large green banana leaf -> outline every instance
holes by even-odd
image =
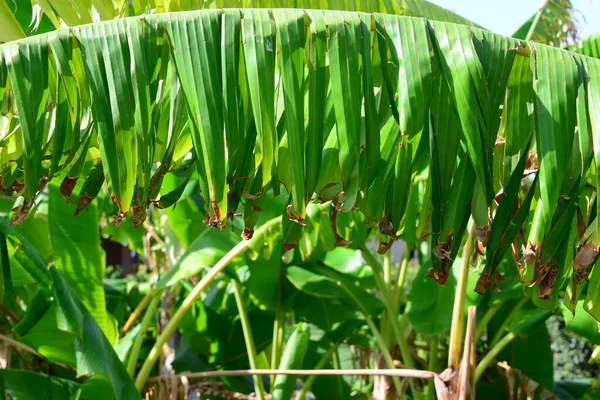
[[[13,220],[25,218],[38,193],[53,179],[60,179],[62,196],[82,208],[93,200],[105,181],[121,218],[133,213],[134,223],[142,223],[150,204],[173,205],[183,189],[157,198],[164,173],[196,167],[209,225],[223,228],[242,202],[245,206],[245,235],[250,237],[262,199],[269,190],[289,196],[284,226],[285,248],[292,248],[304,223],[306,203],[333,200],[332,221],[338,213],[358,209],[391,240],[402,237],[408,200],[417,175],[427,178],[427,206],[419,210],[419,239],[433,241],[432,276],[443,285],[472,215],[487,264],[478,289],[482,291],[495,284],[499,260],[509,255],[518,260],[522,282],[528,286],[540,285],[538,296],[546,301],[571,279],[571,296],[576,297],[598,253],[598,218],[595,204],[600,150],[600,60],[545,45],[504,37],[471,26],[406,16],[318,10],[274,9],[227,9],[148,15],[68,28],[0,45],[0,193],[24,199]],[[96,163],[89,171],[81,167],[87,160]],[[595,289],[600,274],[591,274]]]
[[[0,4],[0,18],[3,28],[0,32],[0,43],[18,39],[32,34],[43,33],[66,26],[75,26],[95,22],[138,15],[206,9],[239,8],[290,8],[376,12],[421,17],[436,20],[476,26],[473,22],[426,0],[293,0],[220,0],[208,1],[186,0],[136,0],[131,2],[122,0],[14,0],[10,1],[2,0]]]

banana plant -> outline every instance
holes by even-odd
[[[46,195],[55,210],[71,207],[76,214],[92,211],[106,189],[115,229],[156,224],[155,214],[176,218],[170,206],[201,208],[193,217],[219,232],[229,226],[242,234],[243,242],[230,236],[218,259],[203,254],[198,262],[185,259],[194,252],[193,232],[173,232],[189,251],[158,282],[141,309],[147,306],[127,368],[136,375],[137,389],[142,391],[166,341],[181,326],[194,326],[187,312],[204,304],[195,300],[221,288],[235,293],[235,304],[250,366],[266,365],[245,306],[248,301],[275,312],[270,364],[298,366],[304,361],[283,346],[285,319],[292,307],[255,289],[263,279],[276,278],[279,292],[286,282],[306,296],[328,295],[351,309],[363,324],[341,334],[329,323],[326,346],[337,346],[366,325],[389,368],[394,366],[390,345],[399,346],[404,363],[413,363],[402,328],[393,317],[398,313],[402,286],[389,273],[365,247],[369,238],[380,240],[379,253],[387,253],[397,240],[425,250],[428,271],[421,271],[440,286],[451,285],[463,245],[476,237],[477,293],[500,289],[508,275],[507,258],[532,304],[556,312],[563,294],[565,307],[574,313],[579,303],[593,318],[600,318],[598,256],[597,202],[600,122],[600,62],[594,37],[573,45],[570,37],[549,38],[554,22],[571,16],[570,4],[549,2],[512,38],[495,34],[426,1],[407,0],[383,2],[350,2],[342,12],[331,2],[303,1],[296,10],[274,1],[251,1],[253,9],[235,8],[249,4],[217,2],[206,9],[172,13],[204,6],[185,2],[74,2],[68,7],[57,1],[18,2],[34,16],[28,28],[7,10],[2,16],[8,27],[0,45],[0,195],[17,200],[9,214],[14,226],[31,225]],[[52,258],[19,254],[27,241],[15,237],[10,253],[46,289],[37,298],[47,306],[50,289],[67,299],[52,306],[62,316],[67,306],[89,310],[101,334],[113,339],[115,330],[96,292],[80,291],[69,255],[54,250]],[[324,252],[338,246],[364,252],[380,298],[354,288],[351,276],[327,263]],[[159,333],[138,371],[137,356],[161,297],[178,282],[202,274],[196,286],[184,288],[175,312]],[[275,253],[273,276],[248,263],[250,278],[243,276],[243,255]],[[119,366],[112,385],[115,397],[132,398],[132,389]],[[59,327],[86,346],[80,321],[66,317]],[[508,345],[518,331],[507,329],[512,314],[490,345]],[[280,376],[271,379],[278,397],[290,396],[293,382]],[[50,237],[59,244],[70,221],[50,221]],[[292,338],[311,350],[306,328],[299,324]],[[235,355],[201,349],[210,360],[226,363]],[[416,397],[433,394],[411,379],[411,394]],[[201,207],[189,199],[190,182],[199,188]],[[282,243],[275,250],[263,244],[269,234]],[[50,260],[61,270],[48,276],[44,265]],[[258,396],[265,396],[262,380],[253,379]],[[403,393],[402,381],[393,379],[394,391]],[[273,197],[284,203],[273,216]],[[214,231],[195,228],[204,240]],[[87,372],[107,374],[105,364]],[[418,320],[418,301],[414,301],[411,315]],[[194,328],[188,328],[187,344],[194,340]]]
[[[151,175],[188,169],[187,156],[191,155],[207,212],[205,223],[222,229],[237,211],[230,197],[258,204],[268,191],[289,193],[289,204],[284,214],[286,250],[295,247],[304,224],[306,203],[332,200],[331,219],[340,245],[349,240],[338,233],[339,215],[356,208],[393,241],[403,235],[407,200],[419,169],[431,187],[431,206],[419,212],[432,215],[423,221],[420,239],[430,238],[435,254],[431,276],[443,285],[463,238],[469,213],[473,217],[481,247],[488,253],[487,287],[496,279],[493,264],[513,245],[525,287],[544,281],[552,253],[545,254],[544,242],[560,243],[575,216],[581,188],[596,185],[596,147],[599,60],[533,42],[503,37],[475,27],[401,16],[339,12],[237,9],[196,11],[180,14],[158,14],[62,29],[2,45],[0,64],[3,102],[8,115],[2,136],[7,151],[2,157],[2,194],[23,198],[12,220],[16,223],[26,218],[39,192],[56,179],[63,179],[63,186],[73,186],[81,156],[92,157],[97,163],[89,172],[77,202],[82,207],[92,200],[104,180],[118,209],[117,222],[132,213],[135,226],[144,221],[149,205],[164,203],[154,197],[161,180]],[[534,190],[516,219],[504,216],[525,192]],[[182,134],[169,129],[183,118],[187,147],[172,154]],[[255,219],[245,216],[245,233],[252,232]],[[584,214],[579,222],[590,227],[593,220]],[[525,170],[533,180],[531,187],[524,184]],[[422,44],[416,54],[411,49],[414,42]],[[510,166],[517,158],[521,159],[515,172]],[[255,204],[247,214],[261,209]],[[561,199],[571,200],[561,208]]]

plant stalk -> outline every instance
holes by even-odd
[[[397,275],[394,280],[394,285],[392,295],[393,306],[395,310],[399,310],[401,301],[404,299],[404,295],[403,291],[408,265],[410,261],[412,253],[412,250],[408,248],[408,245],[406,245],[403,252],[400,265],[397,272]]]
[[[490,350],[480,362],[476,367],[475,372],[474,383],[476,384],[483,374],[488,367],[493,362],[495,358],[500,352],[502,350],[516,338],[516,334],[514,332],[510,332],[505,336],[494,346]]]
[[[12,281],[9,258],[8,251],[7,241],[6,237],[3,232],[0,232],[0,268],[1,272],[0,277],[0,300],[3,304],[7,304],[5,297],[11,295],[13,291]]]
[[[383,256],[382,275],[383,276],[379,278],[382,279],[382,283],[385,287],[389,294],[390,299],[390,303],[393,304],[392,297],[391,293],[393,284],[392,281],[392,264],[391,251],[387,251]],[[392,323],[393,314],[388,317],[388,311],[385,311],[380,321],[380,330],[388,345],[389,346],[393,346],[393,337],[394,339],[393,326],[390,331],[390,326],[393,322]]]
[[[254,370],[250,369],[242,370],[230,370],[208,371],[156,377],[150,378],[148,382],[155,382],[163,380],[168,380],[184,376],[190,379],[204,379],[220,377],[260,375],[269,375],[273,374],[280,375],[303,376],[386,376],[425,379],[433,379],[438,375],[430,371],[403,369],[370,369],[292,369],[284,370],[264,369]]]
[[[389,369],[396,369],[394,365],[392,356],[381,334],[378,330],[372,319],[369,314],[364,314],[365,319],[368,325],[376,339],[380,350]],[[397,393],[402,393],[402,386],[400,381],[398,377],[394,376],[392,379]]]
[[[241,241],[216,263],[196,285],[184,300],[181,305],[173,315],[159,336],[144,363],[135,381],[138,391],[142,391],[153,367],[160,354],[162,348],[176,328],[198,297],[221,272],[224,268],[232,262],[236,257],[247,249],[253,241],[260,237],[270,228],[281,221],[281,217],[277,217],[268,221],[257,230],[253,239],[246,241]]]
[[[323,355],[315,367],[315,370],[319,370],[323,368],[323,367],[329,360],[332,356],[335,351],[337,350],[339,343],[332,343],[330,347],[327,352]],[[312,385],[316,379],[317,375],[311,375],[304,383],[301,389],[296,396],[295,399],[299,400],[303,400],[310,389]]]
[[[249,362],[251,369],[258,369],[257,356],[256,349],[248,315],[244,300],[242,296],[242,291],[239,283],[237,280],[233,280],[234,292],[244,336]],[[255,390],[257,396],[259,400],[266,400],[266,395],[264,385],[261,377],[257,375],[252,376],[254,382]]]
[[[364,250],[365,258],[371,267],[373,275],[382,298],[382,300],[386,308],[385,314],[388,316],[388,321],[392,327],[392,329],[395,338],[399,346],[402,347],[401,343],[406,343],[400,330],[398,321],[396,316],[399,312],[397,309],[393,308],[393,302],[390,291],[389,285],[387,285],[382,274],[382,267],[368,250]],[[410,368],[414,368],[414,363],[409,351],[406,361],[403,353],[403,362]]]
[[[486,329],[489,322],[500,308],[501,308],[504,303],[504,299],[496,302],[490,306],[477,326],[475,334],[475,338],[478,340]]]
[[[541,243],[544,233],[546,222],[542,216],[542,204],[538,203],[537,207],[535,209],[531,223],[531,227],[527,241],[531,246]]]
[[[410,368],[414,369],[415,365],[407,342],[402,332],[397,316],[399,312],[398,309],[393,309],[393,302],[391,298],[389,287],[385,282],[382,276],[381,266],[374,257],[369,250],[365,249],[362,252],[366,260],[371,267],[378,288],[382,296],[382,300],[386,308],[385,314],[387,314],[389,323],[392,327],[394,337],[400,349],[403,363]],[[417,391],[413,380],[410,380],[409,383],[415,399],[419,400],[421,397],[421,393]]]
[[[163,290],[160,290],[152,299],[150,302],[142,320],[140,331],[135,338],[128,358],[126,367],[128,374],[132,377],[134,377],[135,369],[144,338],[150,324],[160,301]]]
[[[359,308],[365,319],[378,344],[379,350],[380,350],[389,369],[396,369],[390,352],[388,346],[387,346],[383,337],[373,321],[367,309],[353,293],[345,287],[343,283],[338,281],[338,286],[343,289],[357,306]],[[397,393],[402,393],[402,386],[398,377],[393,377],[393,382],[396,389]]]
[[[280,277],[278,287],[277,305],[275,318],[273,328],[271,351],[271,368],[276,369],[279,367],[283,342],[283,330],[284,320],[281,306],[282,296],[282,288],[283,272],[280,267]],[[276,376],[272,375],[270,379],[271,388],[274,384]]]
[[[130,330],[145,308],[149,304],[151,300],[154,296],[154,289],[150,289],[133,311],[124,325],[121,334],[122,336]],[[157,296],[160,297],[160,295]]]
[[[332,353],[332,365],[334,369],[341,370],[341,366],[339,358],[337,352]],[[338,387],[339,393],[343,393],[343,383],[341,379],[337,379],[336,382]]]
[[[512,318],[516,315],[527,302],[530,299],[527,297],[523,297],[514,307],[504,320],[498,330],[496,334],[490,343],[490,347],[494,347],[500,340]]]
[[[460,361],[464,326],[465,302],[469,268],[471,256],[474,250],[475,224],[472,223],[464,248],[462,256],[462,261],[458,279],[454,303],[452,322],[450,336],[449,348],[448,367],[456,370]]]
[[[438,335],[433,335],[430,340],[429,352],[428,357],[429,355],[428,367],[429,371],[435,372],[438,368],[438,343],[439,339]],[[435,400],[435,393],[434,382],[430,381],[427,385],[427,400]]]
[[[459,383],[458,400],[466,400],[475,398],[474,372],[476,364],[476,343],[477,339],[475,338],[476,318],[476,306],[470,306],[468,310],[467,326],[465,336],[464,350],[460,366],[459,379]]]
[[[383,256],[383,280],[386,285],[387,288],[392,287],[393,283],[392,282],[392,264],[391,251],[387,251]]]

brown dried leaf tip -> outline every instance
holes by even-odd
[[[336,246],[346,247],[352,243],[352,241],[342,238],[338,233],[336,221],[337,214],[341,206],[333,202],[330,211],[330,222],[336,241]]]
[[[19,208],[15,208],[12,210],[16,212],[16,213],[10,223],[12,225],[20,224],[22,222],[26,219],[31,209],[31,208],[28,203],[24,202],[22,206]]]
[[[78,180],[78,177],[72,178],[68,177],[65,177],[60,186],[60,191],[61,195],[66,202],[71,203],[71,196],[74,189]]]
[[[246,240],[250,240],[253,236],[254,232],[254,229],[244,228],[244,229],[241,236],[242,236],[242,239]]]
[[[574,275],[574,283],[579,284],[586,280],[589,274],[589,271],[586,271],[587,267],[592,264],[595,260],[597,256],[600,249],[592,242],[590,241],[583,246],[578,252],[573,261]]]
[[[379,230],[381,234],[386,235],[391,239],[387,242],[381,241],[379,244],[377,252],[379,254],[385,254],[391,247],[396,240],[397,239],[396,232],[394,228],[393,223],[385,218],[379,223]]]
[[[132,217],[133,221],[132,225],[134,228],[138,227],[143,224],[147,217],[147,207],[138,204],[132,207]]]
[[[428,277],[433,278],[439,286],[444,287],[445,287],[446,283],[447,280],[449,275],[447,269],[443,267],[442,271],[438,272],[433,269],[432,269],[424,276]]]
[[[481,276],[479,278],[476,284],[475,291],[479,294],[484,294],[490,286],[491,279],[490,278],[489,274],[485,272],[483,272]]]
[[[483,272],[476,284],[475,292],[479,294],[484,294],[490,287],[493,292],[501,292],[497,284],[498,282],[502,282],[505,280],[497,270],[492,277],[488,272]]]
[[[306,224],[305,220],[302,216],[298,214],[294,214],[292,208],[291,204],[290,204],[286,207],[286,211],[289,218],[292,222],[300,224],[302,227],[306,227]]]
[[[535,276],[530,285],[537,283],[539,277],[538,268],[539,255],[541,246],[540,244],[532,245],[531,244],[523,250],[523,257],[519,260],[518,265],[519,275],[521,282],[523,282],[522,275],[526,269],[531,267],[535,267]]]
[[[475,229],[477,237],[477,250],[482,256],[483,254],[483,249],[486,247],[489,235],[489,227],[490,226],[486,225],[481,227],[477,226],[476,225]]]
[[[558,273],[558,265],[552,261],[543,267],[543,276],[539,283],[539,290],[538,295],[539,299],[546,301],[549,300],[552,293],[556,277]]]

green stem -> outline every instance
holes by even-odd
[[[265,352],[261,352],[259,355],[264,366],[266,366],[266,368],[271,369],[269,362],[269,360]]]
[[[133,326],[139,316],[152,299],[155,297],[155,292],[154,294],[155,289],[150,289],[133,311],[124,325],[122,329],[121,336],[125,335]],[[160,297],[160,295],[157,296]]]
[[[392,266],[391,251],[387,251],[383,256],[383,279],[387,287],[391,287],[393,283],[392,282]]]
[[[531,227],[529,235],[528,242],[530,245],[535,245],[541,243],[544,235],[545,223],[546,222],[542,214],[543,210],[543,205],[540,199],[535,209],[531,224]]]
[[[501,308],[504,303],[504,300],[501,300],[494,303],[490,306],[477,326],[475,334],[475,339],[478,340],[486,329],[489,322],[500,308]]]
[[[404,364],[410,368],[414,368],[414,363],[409,351],[407,351],[406,358],[401,344],[406,344],[406,350],[408,346],[401,332],[397,318],[398,310],[393,308],[393,305],[388,284],[387,286],[382,275],[382,270],[381,266],[374,257],[368,250],[364,250],[363,253],[372,270],[374,278],[382,297],[382,300],[386,308],[385,314],[387,315],[389,325],[391,325],[396,341],[400,347]]]
[[[237,280],[233,280],[234,292],[244,336],[249,362],[251,369],[258,369],[256,349],[245,303],[242,295],[242,291],[239,283]],[[262,377],[256,375],[252,375],[256,393],[259,400],[266,400],[266,395],[262,379]]]
[[[139,355],[146,333],[161,299],[161,296],[164,290],[159,290],[151,300],[141,322],[140,332],[136,335],[127,363],[126,369],[130,376],[133,377],[135,373],[135,369]]]
[[[280,276],[278,288],[278,292],[276,314],[273,327],[272,343],[271,348],[271,368],[276,369],[279,367],[283,342],[283,324],[284,326],[282,307],[281,309],[283,271],[280,270]],[[273,386],[275,381],[276,375],[271,375],[270,380],[271,386]]]
[[[394,281],[394,285],[392,294],[393,308],[395,310],[399,310],[401,301],[404,299],[404,295],[403,291],[408,265],[410,261],[412,253],[412,250],[408,248],[407,244],[404,249],[400,265],[398,269],[397,275]]]
[[[373,321],[367,309],[360,301],[350,290],[346,288],[342,282],[338,281],[338,286],[342,288],[356,305],[359,308],[365,319],[378,344],[379,350],[380,350],[389,369],[395,369],[392,357],[383,337]],[[397,393],[402,393],[402,388],[401,383],[398,377],[392,377]]]
[[[393,346],[393,342],[394,334],[392,330],[390,330],[390,326],[389,322],[390,318],[388,317],[388,313],[387,311],[383,311],[381,315],[379,329],[386,342],[387,346]]]
[[[384,287],[386,291],[390,292],[392,285],[392,272],[391,270],[392,268],[391,251],[387,251],[383,256],[382,276],[379,277],[380,281],[379,285],[380,289]],[[389,312],[385,311],[382,316],[380,323],[380,330],[389,347],[393,345],[393,338],[394,334],[390,329],[390,322],[393,314],[388,317]]]
[[[415,364],[407,341],[406,340],[406,336],[404,333],[406,329],[408,324],[408,320],[406,315],[402,315],[399,321],[393,325],[397,327],[396,335],[401,354],[403,359],[403,363],[410,369],[417,369]]]
[[[433,335],[430,340],[429,357],[428,366],[428,370],[434,372],[438,370],[438,343],[439,339],[437,335]],[[434,383],[432,380],[427,383],[427,399],[434,400],[436,396],[434,387]]]
[[[389,369],[395,369],[392,356],[383,338],[377,328],[369,314],[364,314],[365,319],[368,325],[376,339],[380,350]],[[397,393],[402,393],[402,386],[400,381],[398,377],[393,377],[392,379]]]
[[[513,318],[521,309],[525,305],[529,299],[528,297],[523,297],[513,308],[504,320],[498,330],[496,334],[490,343],[490,347],[495,346],[499,342],[507,327]]]
[[[388,316],[389,325],[391,325],[395,340],[400,349],[403,363],[410,369],[414,369],[415,365],[407,342],[402,332],[398,319],[397,320],[398,308],[394,309],[388,285],[386,285],[382,276],[382,268],[372,254],[365,248],[363,252],[365,259],[371,267],[378,288],[382,296],[382,300],[386,308],[385,314]],[[409,379],[409,383],[413,393],[413,397],[417,400],[421,398],[420,393],[416,390],[416,386],[413,379]]]
[[[514,332],[510,332],[505,336],[494,346],[490,350],[480,362],[477,366],[475,370],[475,374],[474,383],[476,384],[483,374],[487,368],[494,360],[497,355],[510,343],[514,340],[516,336]]]
[[[337,350],[339,343],[332,343],[329,349],[321,358],[317,364],[314,368],[316,370],[323,368],[325,365],[333,355],[333,353]],[[305,381],[302,388],[294,398],[298,400],[303,400],[317,377],[318,376],[312,375]]]
[[[281,217],[277,217],[268,221],[257,230],[253,239],[246,241],[241,241],[216,263],[198,283],[183,301],[181,305],[173,315],[161,334],[157,338],[156,342],[147,357],[136,379],[136,387],[141,392],[155,363],[159,356],[162,348],[183,318],[187,312],[192,306],[198,297],[221,272],[224,268],[232,262],[235,258],[249,247],[251,243],[259,238],[276,224],[281,222]]]
[[[464,248],[462,256],[462,261],[457,284],[453,312],[452,321],[449,344],[449,348],[448,367],[456,370],[460,361],[462,344],[463,339],[465,303],[469,269],[470,265],[470,259],[474,249],[475,225],[476,224],[472,223]]]
[[[7,242],[6,237],[4,233],[0,232],[0,267],[1,271],[0,278],[0,301],[2,301],[2,304],[6,304],[5,296],[10,296],[13,290],[11,273],[9,259]]]
[[[392,273],[392,266],[391,250],[383,254],[382,276],[383,284],[388,291],[390,299],[392,299],[393,299],[392,292],[393,288]],[[382,316],[380,323],[381,327],[381,332],[389,346],[393,345],[394,336],[393,331],[393,326],[390,330],[390,323],[391,317],[387,316],[388,312],[386,310]],[[391,300],[391,305],[394,302]]]
[[[341,369],[341,366],[337,352],[332,353],[332,364],[334,369],[339,370]],[[338,393],[343,393],[343,380],[341,379],[336,379],[336,381],[338,388]]]

